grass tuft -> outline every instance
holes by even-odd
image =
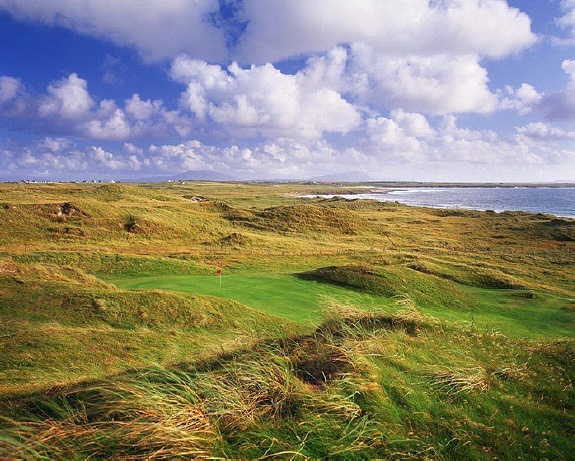
[[[483,392],[489,389],[488,375],[483,367],[479,366],[475,367],[461,368],[448,367],[436,369],[434,368],[425,372],[425,374],[430,380],[431,386],[438,392],[450,398],[452,398],[462,393],[479,392]]]

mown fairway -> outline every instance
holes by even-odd
[[[298,322],[311,322],[316,323],[320,321],[322,307],[331,302],[345,303],[354,298],[356,302],[362,297],[364,302],[371,298],[367,295],[354,294],[345,288],[301,280],[291,275],[271,275],[265,276],[232,274],[222,276],[222,283],[221,288],[219,277],[215,274],[204,276],[170,276],[131,278],[116,278],[107,280],[121,288],[138,289],[158,289],[210,295],[231,299],[260,310],[264,312]]]
[[[232,274],[223,276],[221,287],[218,274],[204,276],[115,277],[105,279],[121,288],[142,290],[151,289],[170,290],[180,292],[210,295],[230,299],[270,314],[297,322],[318,324],[322,319],[323,310],[333,304],[358,306],[367,311],[379,308],[393,312],[398,308],[390,297],[362,292],[353,288],[301,279],[291,274],[262,276],[256,275]],[[445,321],[454,321],[461,325],[488,332],[500,332],[514,338],[575,338],[575,315],[569,308],[570,300],[562,297],[537,295],[525,290],[493,290],[467,287],[462,289],[467,296],[466,302],[453,309],[438,308],[433,305],[419,305],[419,309],[424,313]],[[409,296],[407,289],[402,295]]]

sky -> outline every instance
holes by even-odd
[[[575,0],[121,0],[0,0],[0,180],[128,180],[176,177],[190,171],[214,172],[236,180],[281,179],[299,180],[345,174],[377,180],[484,182],[532,182],[575,181]]]

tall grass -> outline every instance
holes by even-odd
[[[354,459],[377,458],[409,459],[420,458],[446,459],[523,458],[566,458],[573,447],[573,395],[559,395],[560,388],[572,385],[572,373],[549,355],[556,347],[549,344],[530,351],[502,337],[492,338],[456,329],[418,315],[412,306],[396,317],[379,311],[369,314],[350,307],[332,308],[327,321],[312,334],[262,342],[209,359],[170,367],[152,366],[106,380],[14,400],[0,425],[0,455],[26,459],[76,459],[80,458],[153,459],[226,458]],[[473,355],[472,365],[455,365],[453,359]],[[548,383],[535,403],[522,396],[534,396],[541,383]],[[564,352],[565,359],[575,356],[572,344]],[[507,357],[505,367],[497,356]]]

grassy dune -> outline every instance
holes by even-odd
[[[371,201],[298,198],[302,194],[335,193],[338,185],[191,183],[144,185],[0,185],[0,458],[18,459],[153,458],[368,459],[569,459],[575,447],[575,271],[575,220],[515,212],[497,214],[458,210],[432,210]],[[222,287],[215,269],[223,270]]]

